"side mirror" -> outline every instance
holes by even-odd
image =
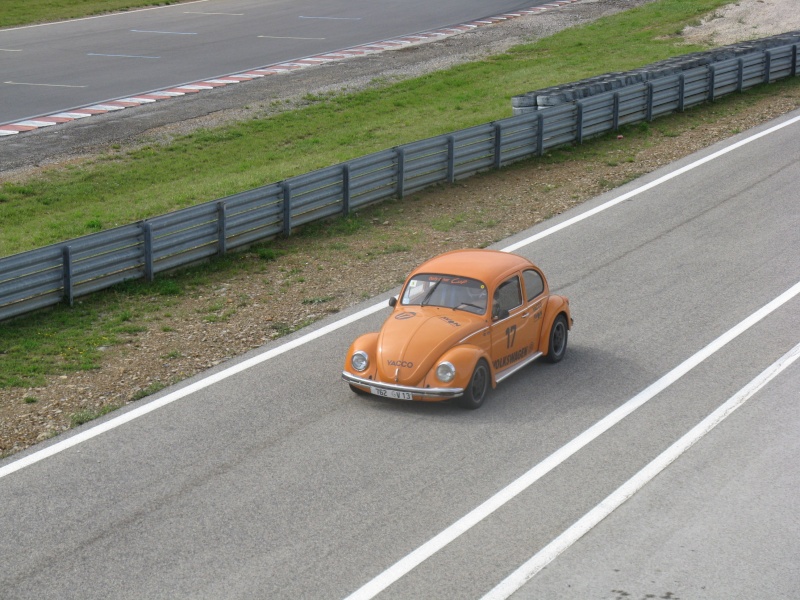
[[[390,298],[388,302],[388,305],[393,308],[397,305],[398,299],[398,298],[393,296],[393,297]]]

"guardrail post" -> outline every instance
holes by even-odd
[[[771,68],[772,56],[772,52],[769,50],[765,50],[765,66],[764,83],[770,83]]]
[[[350,212],[350,164],[344,163],[342,170],[342,188],[343,206],[342,210],[343,216],[347,217]]]
[[[142,231],[143,229],[144,245],[144,268],[146,281],[151,284],[154,280],[154,260],[153,237],[152,226],[150,222],[145,221],[141,223]]]
[[[653,119],[653,110],[654,88],[653,83],[648,81],[646,84],[647,93],[646,106],[646,113],[645,118],[646,122],[651,122]]]
[[[708,68],[709,72],[708,89],[708,94],[707,98],[709,102],[713,102],[715,99],[715,90],[716,70],[715,65],[709,65]]]
[[[72,272],[71,247],[67,245],[62,247],[63,280],[63,297],[68,303],[71,308],[74,302],[73,286],[72,281]]]
[[[397,188],[396,193],[398,198],[401,199],[404,197],[404,188],[405,154],[405,149],[401,147],[396,147],[395,149],[397,160]]]
[[[613,96],[613,131],[617,131],[619,127],[619,107],[620,103],[619,98],[619,93],[615,92]]]
[[[455,180],[455,138],[452,134],[447,137],[447,180],[451,185]]]
[[[790,72],[791,76],[797,76],[797,67],[798,47],[795,43],[792,47],[792,51],[791,68]]]
[[[499,122],[493,122],[494,134],[494,169],[500,169],[502,161],[501,159],[502,155],[502,124]]]
[[[678,111],[683,113],[684,109],[685,84],[685,78],[684,74],[680,74],[678,78],[679,82],[678,101]]]
[[[576,103],[577,109],[576,132],[576,140],[578,144],[582,144],[583,140],[583,117],[584,107],[583,102],[579,101]]]
[[[285,237],[289,237],[291,233],[291,190],[289,182],[286,181],[282,182],[283,196],[283,234]]]
[[[744,68],[744,59],[739,57],[738,62],[738,73],[737,86],[736,91],[741,92],[743,88]]]
[[[220,256],[224,256],[227,251],[226,239],[227,219],[226,203],[222,201],[217,203],[218,221],[218,252]]]
[[[544,116],[543,112],[539,111],[537,113],[537,152],[539,156],[544,156]]]

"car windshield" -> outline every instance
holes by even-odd
[[[401,301],[401,305],[412,305],[437,306],[467,311],[482,315],[486,312],[488,296],[486,286],[481,282],[474,279],[442,274],[418,274],[409,280],[405,288]]]

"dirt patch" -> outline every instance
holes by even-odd
[[[800,6],[796,0],[740,0],[722,8],[696,26],[687,28],[682,32],[688,43],[696,44],[708,44],[720,46],[756,39],[794,30],[800,30]]]

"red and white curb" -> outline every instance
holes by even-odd
[[[555,0],[550,3],[511,13],[507,13],[439,29],[367,44],[296,60],[270,65],[240,73],[173,87],[125,98],[117,99],[63,112],[0,125],[0,138],[93,116],[190,94],[273,75],[290,72],[322,64],[438,40],[472,30],[476,28],[559,8],[581,0]]]

